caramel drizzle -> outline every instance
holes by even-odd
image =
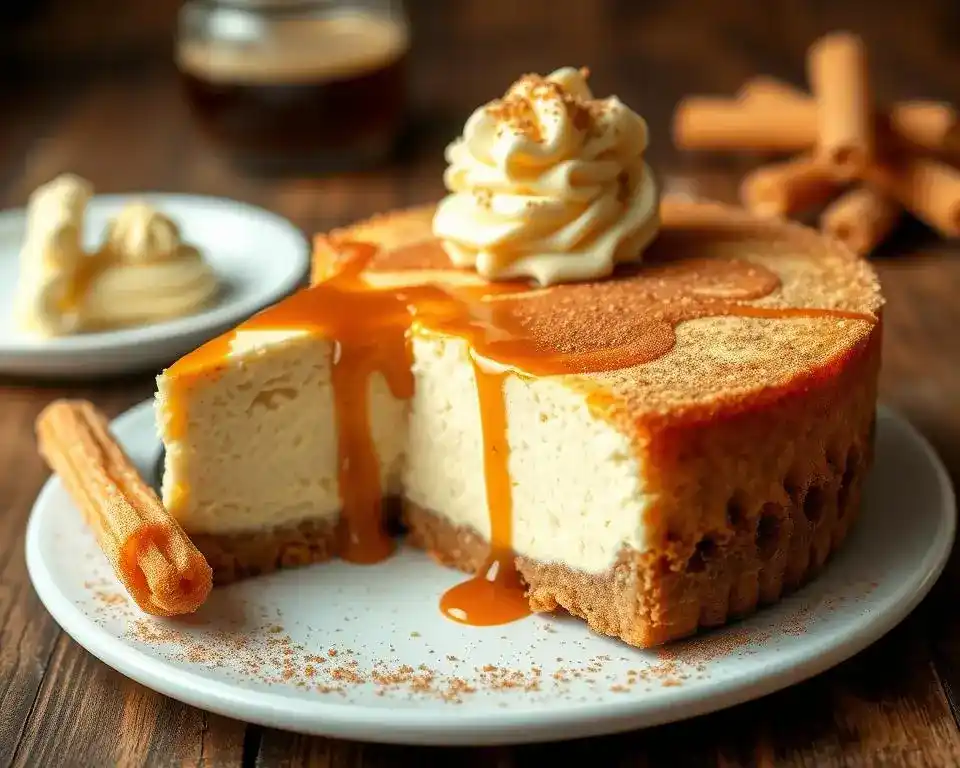
[[[486,559],[473,577],[447,590],[441,598],[440,607],[443,614],[456,621],[475,626],[485,626],[505,624],[529,615],[530,611],[520,573],[514,565],[512,492],[508,465],[509,447],[503,389],[507,371],[472,353],[471,357],[477,385],[484,452],[484,470],[490,529],[490,551]]]
[[[361,275],[378,250],[367,244],[351,243],[349,256],[335,274],[251,318],[241,326],[184,357],[169,370],[181,387],[203,376],[218,375],[237,331],[304,329],[334,340],[332,376],[338,430],[341,556],[354,563],[377,563],[392,554],[394,544],[382,527],[380,469],[370,431],[368,390],[371,373],[381,372],[396,398],[410,399],[414,389],[410,332],[414,324],[463,338],[469,343],[477,386],[484,451],[484,474],[490,525],[490,555],[475,575],[444,593],[439,606],[448,618],[472,625],[499,625],[529,614],[521,578],[514,564],[508,434],[503,388],[507,375],[539,376],[610,371],[656,360],[675,346],[675,326],[686,320],[712,316],[763,318],[826,317],[874,321],[873,316],[844,310],[766,307],[741,303],[771,295],[781,284],[776,274],[760,266],[736,259],[691,259],[643,267],[644,281],[629,284],[630,306],[636,315],[631,333],[619,344],[600,338],[591,345],[578,338],[575,345],[550,344],[551,309],[557,302],[539,301],[538,291],[525,284],[371,286]],[[591,285],[567,288],[584,293],[582,303],[590,304]],[[608,312],[615,297],[599,296]]]

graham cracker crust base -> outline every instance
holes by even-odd
[[[190,538],[207,560],[213,571],[213,581],[217,587],[284,569],[300,567],[329,560],[340,553],[343,533],[338,514],[334,519],[306,520],[269,529],[222,534],[189,533]],[[383,504],[384,523],[388,532],[396,533],[399,527],[400,505],[397,498],[387,498]]]
[[[534,612],[552,612],[559,608],[585,620],[594,631],[616,637],[635,647],[647,648],[692,635],[702,628],[718,627],[771,604],[813,579],[842,543],[859,513],[862,484],[872,457],[852,450],[845,465],[803,489],[794,489],[788,504],[767,503],[755,514],[733,519],[729,538],[725,540],[706,536],[699,541],[687,562],[678,564],[668,553],[655,551],[644,553],[625,548],[611,569],[599,575],[577,571],[565,565],[517,557],[515,563],[528,587],[527,597]],[[441,563],[474,574],[489,555],[489,543],[473,529],[457,528],[435,513],[405,501],[402,518],[409,529],[408,541],[423,549]]]
[[[335,520],[308,520],[271,529],[227,534],[211,534],[191,533],[190,538],[207,560],[213,571],[213,581],[217,587],[245,579],[274,572],[281,569],[298,567],[329,560],[336,554],[338,538],[337,524]]]

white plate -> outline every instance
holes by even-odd
[[[19,254],[25,230],[25,208],[0,212],[0,374],[82,378],[90,378],[160,368],[294,290],[307,273],[309,262],[309,245],[302,232],[290,222],[264,209],[227,199],[185,195],[152,193],[134,196],[147,201],[174,219],[182,229],[184,239],[201,249],[223,285],[217,301],[210,308],[195,314],[145,326],[47,339],[33,337],[16,329],[11,315],[19,267]],[[101,195],[93,198],[88,207],[84,231],[85,247],[94,248],[101,242],[106,224],[134,195]]]
[[[876,467],[868,483],[863,512],[845,547],[815,582],[778,604],[739,624],[660,650],[640,651],[590,633],[583,624],[565,617],[532,617],[504,627],[470,628],[443,618],[436,607],[439,594],[463,577],[410,550],[374,567],[333,563],[280,573],[215,590],[196,616],[183,622],[148,618],[129,603],[58,480],[48,481],[35,504],[27,535],[27,561],[34,586],[51,614],[74,639],[110,666],[149,687],[187,703],[225,715],[283,729],[344,738],[393,743],[463,745],[522,743],[610,733],[691,717],[770,693],[835,665],[879,638],[907,615],[932,586],[947,558],[955,535],[954,497],[947,474],[927,442],[903,419],[881,407],[877,435]],[[150,403],[141,404],[117,419],[113,428],[134,459],[150,474],[159,452]]]

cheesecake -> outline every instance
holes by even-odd
[[[183,358],[157,378],[159,423],[166,453],[162,500],[209,560],[218,583],[341,556],[360,563],[380,561],[392,551],[389,508],[400,502],[407,541],[492,586],[518,576],[499,596],[504,611],[567,611],[637,647],[655,645],[751,612],[810,579],[839,545],[857,514],[863,479],[870,464],[880,346],[882,296],[871,268],[842,247],[799,225],[755,220],[737,208],[664,199],[661,230],[640,267],[621,270],[605,281],[536,288],[499,282],[496,293],[472,272],[455,268],[431,230],[431,207],[382,216],[316,239],[312,285]],[[451,616],[497,623],[496,595],[469,608],[450,606]],[[459,304],[476,308],[461,322]]]
[[[839,244],[797,224],[758,219],[733,206],[660,197],[642,157],[646,130],[609,101],[596,106],[575,72],[562,71],[551,80],[523,79],[481,119],[469,120],[462,139],[448,150],[447,198],[436,204],[385,214],[315,237],[311,285],[187,355],[158,376],[157,413],[165,454],[162,501],[210,562],[218,585],[338,557],[360,565],[382,562],[400,546],[414,546],[469,576],[438,599],[438,610],[453,621],[484,626],[507,623],[535,612],[565,611],[634,647],[651,647],[747,615],[810,580],[842,543],[859,510],[861,487],[871,462],[882,321],[880,287],[869,265]],[[519,122],[503,132],[487,123],[506,114]],[[536,213],[521,216],[520,196]],[[549,162],[551,141],[564,148]]]

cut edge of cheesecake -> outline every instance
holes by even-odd
[[[546,540],[542,549],[514,540],[518,564],[534,610],[564,609],[587,620],[592,628],[640,647],[655,645],[747,614],[810,579],[842,541],[859,508],[860,487],[870,463],[880,341],[882,297],[870,267],[847,251],[796,225],[756,222],[735,209],[710,204],[666,205],[666,223],[691,213],[690,227],[748,229],[763,242],[782,240],[826,252],[850,267],[850,284],[865,295],[847,303],[876,317],[875,323],[845,322],[854,329],[838,350],[827,350],[820,366],[744,396],[709,401],[694,408],[637,410],[615,380],[577,381],[575,386],[509,377],[514,399],[527,397],[542,406],[556,396],[566,409],[589,414],[585,398],[602,386],[628,407],[614,408],[604,421],[604,457],[618,457],[625,478],[620,499],[565,492],[531,500],[530,540]],[[403,515],[411,540],[444,563],[472,573],[490,551],[483,523],[482,454],[475,444],[477,424],[464,424],[454,442],[464,450],[455,494],[417,489],[409,453],[381,475],[388,496],[403,496]],[[336,554],[338,508],[328,489],[323,503],[298,520],[295,516],[265,530],[202,531],[183,525],[208,557],[220,583],[273,570],[322,560]],[[433,380],[421,371],[412,403],[380,403],[371,390],[371,406],[394,414],[393,421],[371,411],[371,421],[408,442],[419,430],[429,435],[437,412],[469,410],[444,401],[426,384],[447,379],[467,355],[465,341],[415,338],[415,367],[432,356],[451,366]],[[431,205],[381,215],[317,238],[312,275],[315,283],[335,270],[344,244],[357,240],[377,244],[385,253],[430,239]],[[201,478],[192,466],[216,450],[174,439],[169,430],[171,408],[162,374],[158,383],[159,410],[168,454],[163,498],[174,513]],[[295,335],[246,346],[231,363],[242,378],[290,345],[305,344],[320,378],[327,341]],[[619,524],[592,561],[567,554],[578,538]],[[322,407],[313,408],[315,418],[303,420],[303,406],[289,397],[290,412],[329,437],[331,420]],[[536,448],[534,422],[511,446]],[[537,482],[537,468],[528,468],[531,489],[559,481],[561,472]],[[214,492],[206,505],[228,510]],[[583,525],[578,529],[565,506],[576,509]],[[259,406],[284,393],[260,397]],[[556,538],[566,530],[565,549]],[[508,393],[508,423],[513,423]],[[514,512],[523,517],[523,502]],[[303,348],[292,355],[303,360]]]

